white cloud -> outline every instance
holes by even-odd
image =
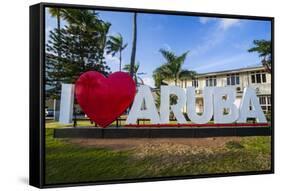
[[[245,61],[247,59],[248,55],[247,53],[243,53],[241,54],[235,55],[231,57],[222,58],[218,58],[209,62],[203,63],[205,64],[198,67],[192,68],[192,70],[199,72],[204,72],[209,70],[213,68],[217,68],[223,66],[233,67],[237,63]]]
[[[199,20],[200,23],[205,24],[211,21],[216,20],[216,18],[206,17],[200,17]]]
[[[250,40],[246,41],[235,42],[232,44],[233,48],[244,51],[247,51],[252,45],[252,41]]]
[[[166,50],[171,51],[172,49],[170,45],[166,43],[164,43],[163,46]]]
[[[203,37],[201,43],[198,44],[190,53],[191,53],[190,56],[203,56],[201,55],[209,51],[216,46],[221,43],[224,39],[225,34],[222,32],[218,32],[218,30],[214,30],[214,31]]]
[[[220,19],[219,23],[219,27],[224,30],[226,30],[230,28],[230,27],[237,26],[240,22],[240,20],[238,19]]]
[[[112,63],[112,62],[115,63],[119,63],[119,59],[116,57],[111,56],[113,55],[107,54],[105,56],[105,60]]]
[[[119,59],[117,57],[113,57],[113,56],[109,54],[106,54],[104,55],[105,59],[106,62],[110,68],[112,72],[119,71]]]
[[[214,27],[211,32],[207,33],[207,35],[202,38],[202,42],[191,51],[191,55],[193,56],[197,55],[201,55],[210,50],[216,46],[224,41],[226,33],[225,35],[225,32],[230,28],[236,26],[240,24],[240,20],[238,19],[225,19],[204,17],[200,17],[199,19],[200,23],[204,24],[211,21],[216,21]]]
[[[201,17],[200,16],[199,21],[201,24],[205,24],[211,21],[217,21],[218,25],[217,25],[219,29],[227,30],[228,29],[233,26],[239,25],[240,21],[239,19],[233,19],[225,18],[221,19],[221,18],[203,17]]]
[[[159,24],[154,24],[156,25],[152,25],[148,27],[149,30],[154,31],[154,32],[163,30],[163,25]]]
[[[142,78],[145,85],[147,85],[154,88],[155,86],[155,82],[153,78],[151,77],[145,77],[143,78]]]

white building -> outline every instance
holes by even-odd
[[[196,88],[196,99],[197,107],[196,109],[198,113],[203,113],[203,100],[202,91],[205,86],[211,87],[219,87],[232,86],[236,88],[237,94],[236,104],[239,105],[242,97],[244,87],[251,87],[256,89],[256,93],[259,98],[262,109],[266,113],[271,110],[271,74],[264,69],[263,65],[258,67],[252,67],[223,71],[214,72],[197,74],[193,79],[180,80],[177,85],[183,88],[187,87],[192,86]],[[184,108],[184,112],[186,112],[186,108]]]

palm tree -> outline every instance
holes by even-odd
[[[130,66],[130,76],[133,77],[134,75],[134,67],[136,54],[136,50],[137,36],[137,14],[135,11],[133,18],[133,34],[132,49],[131,55]]]
[[[134,74],[134,78],[137,85],[137,80],[139,77],[138,78],[137,73],[139,69],[140,64],[139,63],[135,63],[137,64],[134,64],[134,68],[133,72]],[[125,66],[124,64],[123,70],[128,72],[129,74],[131,66],[130,64],[126,64]]]
[[[160,49],[160,52],[166,61],[166,62],[155,70],[154,70],[153,74],[153,78],[154,78],[156,87],[158,87],[162,84],[164,79],[171,80],[173,80],[175,85],[177,85],[178,80],[190,77],[191,77],[196,73],[193,71],[181,69],[185,61],[187,55],[189,51],[185,52],[182,54],[178,56],[174,53],[170,51],[164,49]]]
[[[70,25],[77,27],[82,31],[86,33],[90,34],[89,38],[94,38],[98,41],[97,44],[98,45],[100,50],[106,51],[106,48],[108,39],[108,35],[107,35],[111,26],[111,23],[107,22],[104,21],[99,18],[99,14],[95,11],[86,10],[72,9],[63,9],[62,12],[62,16],[69,24]],[[103,55],[99,57],[99,62],[102,63],[104,59]]]
[[[71,38],[67,39],[69,44],[73,43],[77,49],[73,49],[72,47],[67,47],[72,51],[70,51],[72,55],[71,59],[77,67],[73,67],[72,72],[76,74],[71,80],[75,79],[77,74],[81,72],[92,68],[96,61],[102,62],[107,40],[107,34],[111,25],[111,24],[103,21],[99,19],[98,14],[94,11],[74,9],[61,9],[59,14],[69,25],[62,29],[60,29],[62,33],[66,31],[71,31]],[[74,99],[73,110],[74,119],[73,120],[73,125],[75,128],[76,124],[76,111],[77,101],[78,100]],[[93,54],[88,53],[90,48],[92,48],[100,54],[93,53]],[[93,48],[90,44],[87,48],[87,46],[91,41],[94,45]],[[92,61],[96,58],[95,62]],[[79,41],[79,44],[75,43]],[[93,50],[89,52],[94,52]],[[90,62],[89,59],[92,59]],[[91,58],[95,57],[94,59]],[[88,63],[91,62],[91,64]]]
[[[105,22],[101,22],[98,26],[98,31],[100,31],[100,43],[99,41],[100,47],[101,49],[105,49],[106,48],[108,36],[107,35],[111,26],[111,23]]]
[[[112,54],[110,55],[114,56],[117,54],[115,53],[119,53],[119,71],[121,71],[122,63],[122,52],[127,46],[127,42],[125,45],[123,39],[123,38],[119,32],[118,35],[114,36],[110,36],[108,41],[107,44],[108,44],[107,47],[107,54]]]
[[[247,51],[250,52],[257,52],[262,59],[262,63],[265,67],[267,71],[271,72],[271,41],[269,40],[254,40],[253,42],[254,46]]]
[[[81,31],[86,32],[93,35],[93,39],[95,36],[95,35],[99,35],[100,23],[103,22],[98,17],[98,13],[94,11],[85,10],[75,9],[65,9],[63,10],[62,11],[62,16],[70,25],[78,27]]]
[[[56,17],[57,21],[57,27],[58,31],[60,31],[61,25],[61,8],[49,8],[49,12],[52,17]]]
[[[109,39],[108,35],[107,35],[111,26],[111,23],[107,22],[101,22],[97,24],[97,27],[99,32],[100,38],[98,38],[99,42],[98,42],[100,49],[104,51],[105,52],[107,48],[106,45],[107,47],[108,37]],[[100,63],[102,63],[104,59],[104,56],[100,57]]]

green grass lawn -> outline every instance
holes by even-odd
[[[195,147],[185,148],[169,152],[169,148],[150,148],[146,151],[146,147],[139,149],[117,150],[115,149],[90,147],[72,143],[66,139],[57,139],[53,138],[53,128],[62,127],[55,122],[48,122],[46,126],[46,184],[62,183],[69,182],[73,183],[78,182],[126,179],[148,177],[177,176],[215,173],[238,172],[251,171],[270,170],[271,164],[271,149],[270,147],[271,137],[246,137],[242,138],[238,141],[229,141],[221,147],[209,149],[209,148],[200,149]],[[88,126],[90,122],[85,121],[77,123],[80,125]]]

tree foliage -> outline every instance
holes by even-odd
[[[160,49],[160,53],[161,53],[165,60],[165,63],[159,67],[155,69],[153,73],[153,77],[155,82],[155,86],[159,88],[161,84],[165,84],[164,80],[173,81],[174,81],[175,85],[177,85],[178,80],[187,78],[192,76],[195,75],[195,71],[186,70],[182,68],[186,58],[188,51],[178,56],[174,53],[170,51],[164,49]]]
[[[108,41],[107,42],[107,47],[106,45],[107,50],[107,54],[112,54],[110,55],[115,56],[117,52],[118,54],[119,52],[119,71],[121,71],[122,65],[122,51],[127,47],[127,43],[124,44],[123,38],[121,34],[119,33],[115,36],[110,36]]]
[[[46,45],[46,82],[48,86],[47,96],[54,97],[58,97],[60,92],[60,87],[61,83],[74,83],[79,76],[84,72],[91,70],[94,70],[102,73],[106,75],[110,73],[110,69],[105,62],[104,55],[107,39],[107,34],[111,24],[100,19],[95,11],[74,9],[62,9],[60,12],[61,17],[68,23],[60,29],[56,28],[50,32],[49,39]]]
[[[139,76],[138,77],[138,72],[140,65],[139,61],[138,63],[134,64],[133,71],[133,76],[137,85],[138,81],[139,78],[142,82],[143,84],[143,82]],[[126,64],[125,66],[124,64],[123,70],[129,73],[130,73],[131,66],[130,64]]]
[[[159,67],[155,69],[153,73],[153,77],[155,82],[155,86],[157,90],[156,93],[156,104],[158,108],[160,105],[160,94],[159,89],[161,85],[167,85],[168,81],[174,81],[174,84],[177,85],[178,80],[184,80],[182,79],[192,78],[196,73],[195,71],[187,70],[183,69],[183,65],[187,56],[189,51],[185,52],[178,56],[174,53],[170,51],[164,49],[160,49],[160,53],[161,53],[165,60],[165,63],[164,63]],[[170,95],[170,105],[173,105],[177,103],[177,97],[174,95]],[[171,112],[170,117],[172,117],[173,116]]]
[[[271,65],[272,61],[271,50],[272,49],[271,45],[271,41],[269,40],[254,40],[253,42],[254,46],[247,51],[250,52],[257,52],[262,59],[262,63],[269,72],[271,72]]]

